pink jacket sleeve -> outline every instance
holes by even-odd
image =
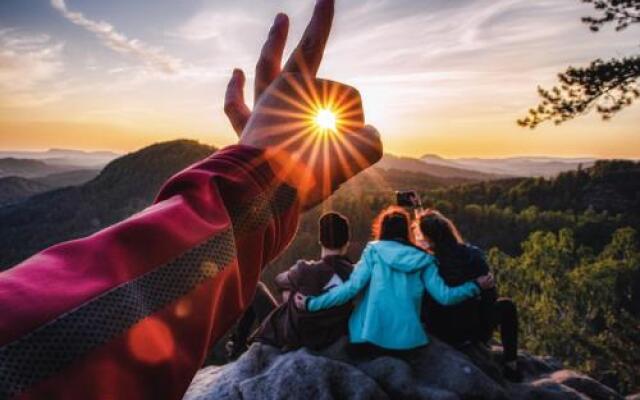
[[[276,180],[259,150],[244,146],[231,146],[177,174],[166,183],[152,206],[122,222],[87,237],[53,246],[0,274],[0,398],[92,399],[99,398],[161,398],[180,399],[202,362],[210,346],[227,331],[251,301],[262,268],[285,248],[295,233],[299,212],[296,190]]]

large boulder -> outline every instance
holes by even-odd
[[[437,400],[474,399],[624,399],[611,389],[588,377],[572,371],[564,370],[559,362],[522,353],[518,359],[527,380],[521,384],[508,383],[502,378],[497,360],[502,354],[499,348],[489,349],[477,345],[458,350],[436,340],[429,345],[401,358],[386,356],[349,356],[346,339],[342,339],[320,353],[302,349],[285,353],[264,344],[254,343],[247,352],[235,362],[222,366],[210,366],[199,371],[185,395],[186,400],[294,399],[422,399]]]
[[[246,353],[235,362],[222,367],[211,366],[203,369],[196,375],[184,399],[209,399],[213,400],[252,399],[331,399],[337,398],[362,399],[387,399],[386,395],[378,386],[375,381],[358,369],[347,364],[311,354],[303,349],[283,354],[273,347],[254,343]]]

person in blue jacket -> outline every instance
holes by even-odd
[[[392,206],[382,211],[375,220],[373,230],[375,240],[368,243],[350,278],[345,282],[319,296],[308,296],[296,295],[296,304],[301,308],[313,312],[344,304],[360,294],[349,320],[349,334],[351,343],[372,350],[409,350],[429,344],[429,339],[421,323],[420,313],[422,301],[426,289],[435,300],[444,305],[452,305],[478,295],[482,289],[493,287],[493,277],[489,274],[455,287],[448,287],[439,275],[435,258],[422,249],[414,245],[411,240],[410,219],[409,213],[400,207]]]

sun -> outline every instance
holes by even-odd
[[[319,110],[316,114],[314,120],[317,126],[324,130],[337,131],[336,122],[336,117],[335,113],[328,109],[324,108]]]

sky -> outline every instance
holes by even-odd
[[[411,156],[434,154],[450,157],[502,157],[520,155],[582,156],[640,158],[640,103],[628,108],[605,123],[595,113],[558,126],[547,123],[534,130],[518,127],[516,121],[538,102],[536,86],[551,87],[556,81],[556,74],[570,65],[585,65],[595,58],[607,59],[640,53],[640,25],[618,33],[609,27],[594,35],[580,20],[581,16],[593,14],[592,7],[577,0],[337,0],[334,26],[319,76],[353,85],[362,93],[366,121],[380,129],[386,152]],[[257,56],[276,13],[282,11],[291,17],[288,53],[297,42],[313,9],[313,0],[154,0],[1,0],[0,5],[0,150],[65,148],[130,152],[152,143],[179,138],[189,138],[218,146],[233,144],[237,139],[223,113],[224,89],[234,67],[242,68],[251,83]],[[252,102],[251,89],[246,91],[247,101]]]

